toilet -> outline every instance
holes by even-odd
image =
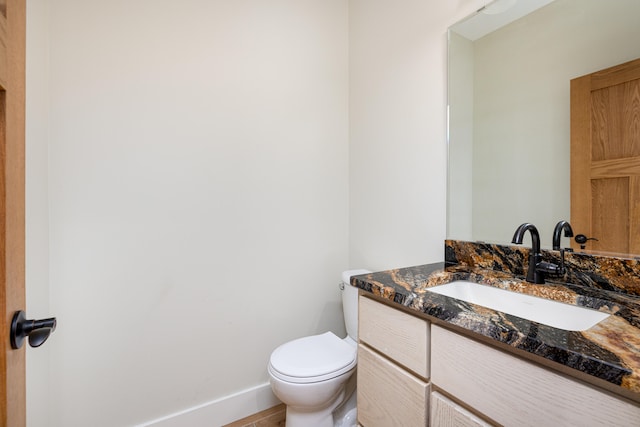
[[[286,406],[286,427],[350,427],[356,425],[356,386],[357,334],[358,289],[349,285],[351,276],[368,273],[368,270],[350,270],[342,273],[342,281],[340,285],[347,336],[343,340],[331,332],[300,338],[281,345],[272,352],[268,366],[268,371],[273,392]]]

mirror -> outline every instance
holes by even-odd
[[[543,248],[550,248],[554,225],[561,219],[570,220],[570,79],[584,75],[640,57],[640,0],[498,0],[449,28],[448,149],[449,154],[447,224],[447,237],[451,239],[509,244],[517,226],[524,222],[532,222],[539,230]],[[563,237],[562,246],[569,246],[568,239]]]

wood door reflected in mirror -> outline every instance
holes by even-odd
[[[543,248],[551,248],[553,227],[561,219],[572,220],[570,206],[570,81],[575,78],[640,57],[640,27],[637,23],[640,16],[640,2],[636,0],[556,0],[488,34],[477,33],[470,35],[463,28],[471,20],[478,20],[474,27],[481,27],[486,19],[496,19],[479,13],[450,28],[449,63],[449,161],[447,238],[508,244],[518,224],[525,222],[534,223],[540,231]],[[562,246],[569,246],[569,240],[563,237]]]
[[[571,80],[571,217],[575,233],[597,238],[591,245],[592,250],[640,254],[640,59],[632,61]]]

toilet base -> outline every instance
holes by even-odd
[[[297,412],[288,407],[287,411],[285,427],[334,427],[332,413],[327,413],[322,414],[314,413],[307,413]]]
[[[307,408],[299,408],[288,405],[286,411],[286,427],[352,427],[357,426],[356,395],[356,375],[352,375],[343,389],[332,399],[330,404],[319,412],[316,407],[312,412]]]
[[[336,409],[333,413],[334,427],[357,427],[357,407],[355,387],[353,387],[350,391],[348,387],[346,392],[351,394],[344,403]]]

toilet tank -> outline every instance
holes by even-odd
[[[345,324],[347,335],[357,342],[358,320],[358,288],[351,286],[350,281],[351,276],[370,273],[371,271],[363,269],[357,269],[342,272],[342,282],[340,287],[342,295],[342,301]]]

